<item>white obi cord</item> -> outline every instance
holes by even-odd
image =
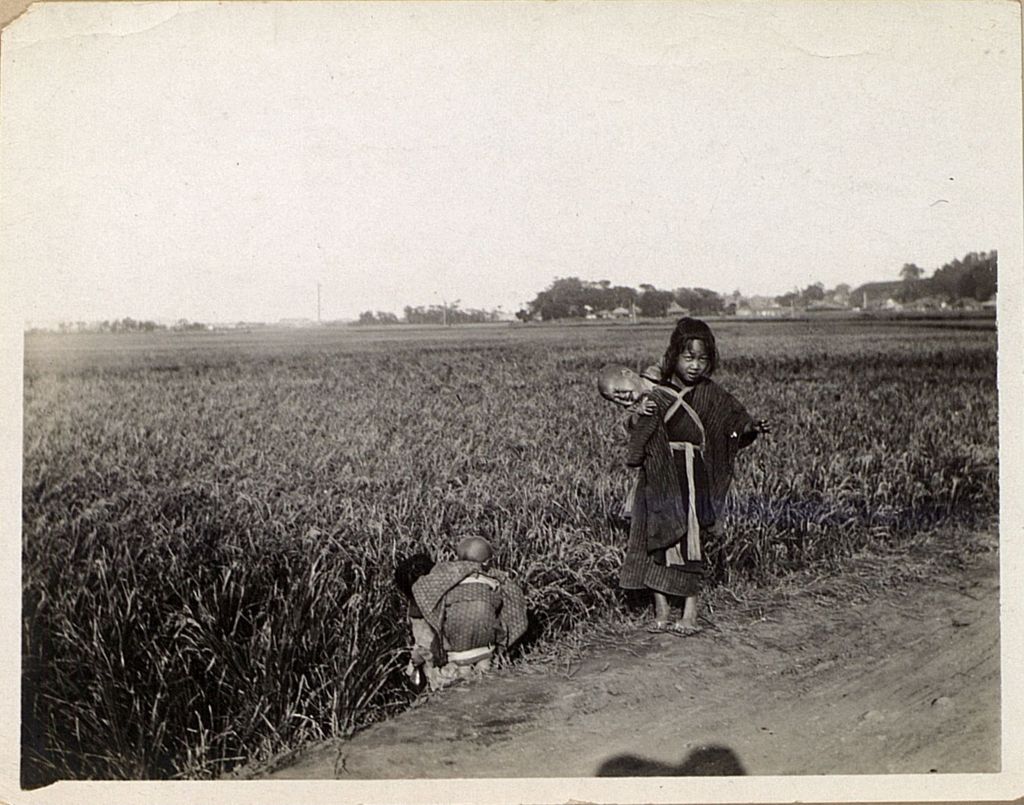
[[[697,514],[697,506],[694,476],[694,455],[700,448],[690,442],[670,442],[670,448],[674,451],[685,451],[685,457],[688,494],[687,519],[687,556],[692,562],[701,560],[700,526]],[[671,565],[684,565],[684,560],[677,544],[666,551],[666,564]]]

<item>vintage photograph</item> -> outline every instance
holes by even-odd
[[[0,249],[13,393],[9,534],[12,723],[21,724],[4,799],[50,803],[90,781],[131,782],[166,802],[199,783],[210,792],[266,783],[325,784],[334,801],[484,801],[554,801],[661,802],[814,799],[825,801],[958,798],[974,790],[1001,797],[1021,781],[1010,733],[1020,594],[999,581],[1020,559],[1010,534],[1018,397],[1022,262],[1021,9],[1011,2],[237,2],[43,2],[8,23],[0,41]],[[754,786],[762,777],[790,780],[795,788]]]

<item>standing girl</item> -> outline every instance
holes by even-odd
[[[705,569],[701,540],[720,516],[732,478],[736,452],[752,443],[759,433],[771,432],[768,420],[754,421],[742,405],[711,379],[718,363],[714,336],[706,323],[686,316],[677,322],[661,365],[661,382],[650,395],[658,410],[652,415],[639,417],[632,432],[626,463],[640,468],[626,557],[620,576],[620,586],[627,589],[651,589],[654,595],[655,619],[652,630],[688,635],[701,631],[697,623],[697,599]],[[650,441],[663,423],[673,461],[657,463],[664,471],[651,472],[652,462],[645,461]],[[665,511],[682,512],[669,545],[664,535]],[[672,621],[669,596],[684,599],[681,620]]]

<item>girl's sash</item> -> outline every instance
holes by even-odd
[[[697,514],[694,457],[696,451],[703,453],[706,442],[706,433],[700,417],[684,398],[693,389],[686,389],[675,392],[676,399],[666,412],[663,419],[666,425],[681,407],[690,416],[700,432],[701,440],[699,445],[689,442],[668,442],[672,451],[684,451],[688,492],[686,548],[687,558],[691,561],[700,561],[702,557],[700,539],[700,526]],[[678,544],[666,550],[666,564],[670,566],[686,564]]]

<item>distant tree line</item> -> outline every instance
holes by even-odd
[[[955,259],[936,269],[931,278],[924,278],[924,271],[913,263],[905,264],[900,273],[902,285],[894,298],[901,302],[909,302],[926,297],[937,297],[948,303],[970,298],[982,302],[993,298],[997,291],[997,250],[987,252],[971,252],[962,259]]]
[[[900,304],[907,304],[927,300],[939,305],[957,306],[969,300],[984,302],[994,298],[997,290],[997,251],[971,252],[962,259],[954,259],[935,270],[932,277],[925,277],[925,271],[914,263],[905,263],[899,271],[899,281],[868,283],[853,291],[846,283],[826,291],[821,282],[775,297],[775,301],[782,306],[811,307],[817,304],[832,304],[842,306],[860,306],[865,298],[883,295]]]
[[[679,287],[669,292],[644,283],[637,288],[611,284],[608,280],[591,281],[572,276],[556,279],[515,315],[522,321],[616,317],[625,314],[647,317],[663,317],[672,313],[702,316],[733,313],[751,301],[738,290],[725,296],[705,288]],[[911,262],[902,266],[899,282],[868,283],[861,289],[870,287],[873,293],[883,292],[899,303],[907,303],[926,298],[934,298],[942,303],[954,305],[968,299],[982,302],[995,297],[997,281],[997,251],[968,253],[963,259],[955,259],[936,270],[931,278],[924,278],[924,271]],[[829,289],[820,281],[762,301],[780,308],[806,309],[823,308],[845,308],[862,304],[861,295],[846,282]]]
[[[384,311],[365,311],[360,314],[357,321],[359,325],[425,324],[451,325],[456,324],[496,322],[500,320],[500,314],[498,310],[464,309],[460,307],[460,301],[456,301],[445,305],[415,306],[404,306],[402,319],[393,313]]]
[[[197,322],[191,322],[186,319],[180,319],[170,326],[149,320],[136,320],[130,317],[126,317],[121,319],[107,320],[96,322],[74,321],[62,321],[57,324],[57,330],[62,333],[82,332],[107,333],[134,333],[172,330],[176,331],[207,330],[207,325]]]
[[[525,321],[539,319],[543,321],[571,318],[592,318],[618,314],[625,310],[647,317],[664,317],[674,305],[695,315],[711,315],[725,311],[726,303],[720,294],[704,288],[678,288],[672,291],[659,289],[649,284],[641,284],[639,289],[625,286],[613,286],[608,280],[590,281],[574,277],[557,279],[516,314],[519,319]]]
[[[375,313],[372,311],[365,311],[360,313],[356,323],[361,325],[372,324],[396,324],[400,323],[398,318],[393,312],[379,311]]]
[[[773,297],[776,303],[784,307],[809,307],[819,304],[830,304],[840,306],[846,306],[850,303],[851,293],[851,288],[849,284],[841,283],[831,289],[826,289],[823,283],[817,282],[800,289]]]

